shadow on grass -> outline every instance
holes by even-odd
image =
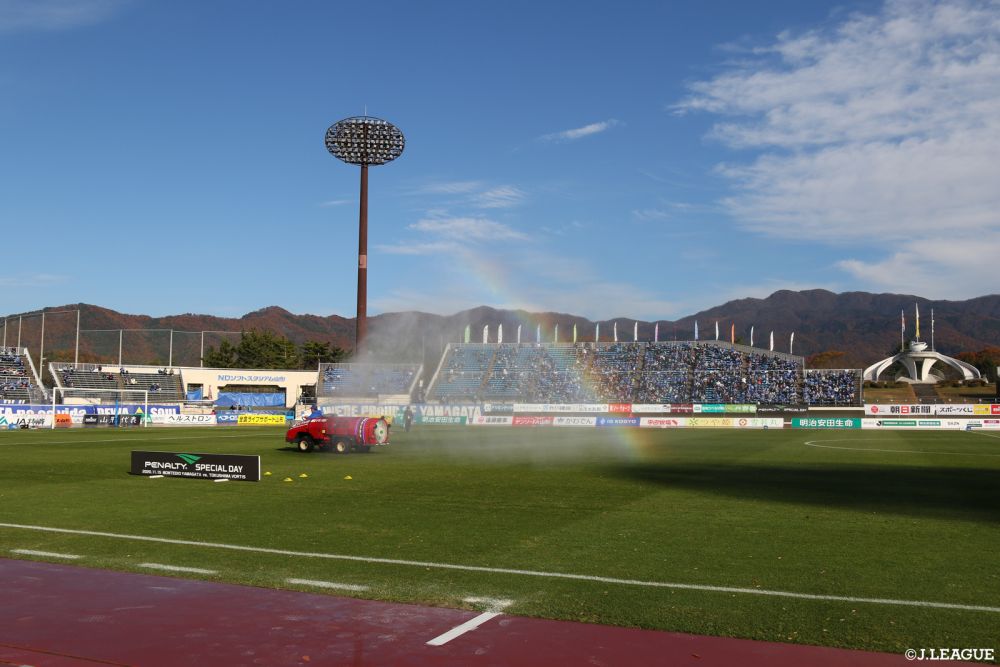
[[[945,518],[959,518],[1000,523],[1000,470],[960,468],[936,468],[888,466],[793,466],[693,464],[643,464],[618,468],[619,474],[633,480],[721,495],[791,503],[851,508],[865,511]]]

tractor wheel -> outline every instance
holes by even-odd
[[[333,444],[333,448],[336,453],[341,454],[348,454],[351,450],[351,446],[349,441],[342,439],[337,439]]]
[[[312,438],[308,435],[303,435],[298,439],[297,443],[297,447],[300,452],[307,453],[312,451],[314,446],[314,442]]]

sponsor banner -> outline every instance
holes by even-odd
[[[11,430],[50,427],[52,423],[52,419],[51,415],[42,415],[27,417],[10,417],[0,414],[0,429],[6,429]]]
[[[738,428],[761,428],[765,429],[772,428],[783,428],[784,424],[782,418],[767,418],[745,417],[732,418],[733,427]]]
[[[491,415],[479,415],[473,421],[469,422],[474,425],[497,426],[508,426],[512,425],[514,417],[513,416]]]
[[[168,415],[152,415],[151,422],[158,425],[179,426],[213,426],[217,424],[216,416],[211,414],[172,414]]]
[[[846,418],[840,417],[832,418],[797,417],[792,419],[792,428],[798,428],[821,429],[855,429],[862,428],[862,418]]]
[[[514,413],[605,413],[609,412],[609,404],[550,404],[546,403],[538,404],[532,404],[514,403]]]
[[[237,424],[237,419],[240,413],[232,411],[224,411],[216,413],[216,424]]]
[[[551,426],[554,421],[554,417],[550,416],[514,416],[512,419],[512,426]]]
[[[694,404],[671,404],[671,414],[690,414],[694,412]]]
[[[907,417],[938,416],[951,417],[1000,415],[1000,405],[994,404],[865,404],[865,410],[866,416],[890,417]]]
[[[632,403],[609,403],[608,406],[608,413],[625,414],[630,414],[632,411]]]
[[[285,425],[286,419],[284,415],[263,414],[243,413],[238,415],[237,422],[238,425]]]
[[[553,423],[554,426],[559,426],[570,427],[574,426],[583,427],[594,427],[597,421],[597,417],[589,416],[555,416]]]
[[[922,415],[933,415],[935,406],[930,404],[919,404],[915,405],[899,404],[865,404],[865,414],[868,416],[877,416]],[[959,412],[953,412],[952,414],[964,414]],[[968,414],[972,414],[971,409]]]
[[[67,428],[72,427],[73,423],[73,419],[71,415],[67,413],[61,413],[57,412],[54,416],[54,424],[56,428]]]
[[[86,414],[118,414],[123,415],[144,414],[148,407],[141,404],[120,404],[116,405],[56,405],[55,413],[70,415],[75,423],[82,423],[82,417]],[[0,414],[8,418],[33,417],[53,414],[52,404],[47,405],[0,405]],[[150,404],[148,408],[148,415],[167,414],[178,414],[180,410],[178,405],[158,405]]]
[[[863,420],[863,428],[874,429],[962,429],[977,420],[949,420],[916,418],[912,419],[867,418]]]
[[[671,404],[633,404],[632,409],[633,413],[646,414],[669,414],[672,412],[672,408]]]
[[[402,421],[407,404],[372,404],[320,404],[324,414],[345,417],[376,417],[383,416],[391,423],[396,420]],[[466,423],[473,423],[476,417],[484,413],[479,405],[436,405],[414,404],[410,406],[414,414],[414,423],[421,423],[421,419],[430,416],[438,417],[445,416],[461,416],[466,417]]]
[[[514,413],[514,403],[484,403],[483,408],[483,414],[492,415],[510,415]]]
[[[81,423],[86,427],[95,426],[141,426],[144,421],[142,415],[117,415],[109,414],[93,415],[83,415]]]
[[[131,451],[131,475],[161,475],[171,477],[182,477],[208,479],[226,479],[236,481],[260,481],[260,456],[206,454],[137,451]]]
[[[808,407],[804,405],[762,405],[757,407],[757,414],[790,414],[808,413]]]
[[[724,407],[724,411],[728,413],[748,413],[752,414],[757,412],[757,406],[754,404],[726,404]]]
[[[636,427],[640,425],[640,418],[636,417],[597,417],[595,425],[599,427],[618,427],[623,426]]]
[[[989,406],[985,405],[957,404],[940,404],[934,406],[934,414],[942,416],[960,416],[989,415]]]
[[[640,419],[639,426],[643,428],[680,428],[686,426],[687,418],[679,417],[644,417]]]
[[[217,374],[216,383],[265,383],[280,384],[287,381],[287,377],[283,375],[263,375],[241,374],[221,374]]]
[[[440,416],[426,415],[424,416],[415,416],[414,421],[415,423],[424,424],[439,424],[462,425],[467,425],[467,416]]]
[[[687,420],[688,426],[694,428],[734,428],[733,418],[713,417],[692,417]]]
[[[693,407],[693,413],[722,413],[726,412],[725,406],[721,404],[695,404]]]

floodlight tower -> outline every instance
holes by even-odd
[[[344,162],[361,166],[359,229],[359,246],[356,333],[356,354],[360,354],[367,329],[367,228],[368,166],[385,164],[394,160],[402,154],[405,144],[405,139],[401,131],[390,122],[373,117],[364,116],[348,118],[337,122],[328,129],[325,136],[325,146],[330,153]]]

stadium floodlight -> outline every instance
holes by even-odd
[[[325,145],[328,151],[339,159],[347,163],[361,166],[360,206],[359,219],[359,246],[356,337],[355,353],[360,354],[367,329],[367,223],[368,165],[382,165],[392,161],[401,155],[405,146],[405,139],[401,131],[390,122],[369,116],[347,118],[337,122],[328,129],[325,136]]]

